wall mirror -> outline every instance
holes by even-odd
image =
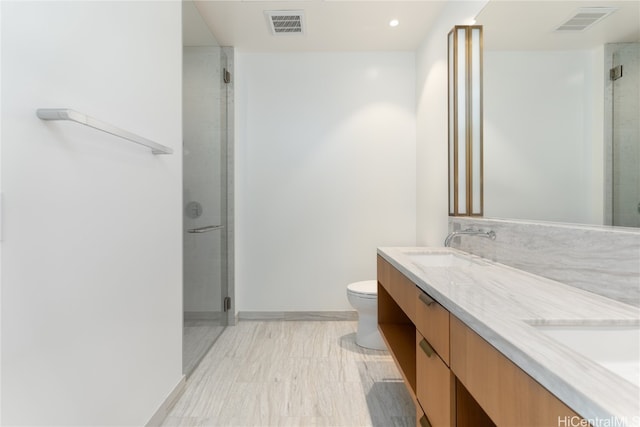
[[[490,1],[476,19],[476,23],[483,26],[484,48],[483,68],[484,130],[484,217],[490,217],[640,227],[640,83],[640,1],[599,1]],[[609,69],[622,68],[621,79],[609,80]]]

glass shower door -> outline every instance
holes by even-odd
[[[183,372],[189,375],[228,323],[225,311],[227,288],[227,147],[226,111],[227,97],[223,74],[226,58],[221,47],[202,47],[185,47],[183,57],[183,149],[184,153],[183,168],[184,190],[183,234],[184,282],[183,297],[184,311]]]
[[[613,67],[612,71],[613,89],[613,115],[612,138],[613,144],[612,161],[613,165],[612,212],[613,225],[631,227],[640,227],[640,43],[627,43],[622,45],[613,55]]]

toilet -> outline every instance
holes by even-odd
[[[386,350],[386,346],[377,327],[377,280],[368,280],[352,283],[347,286],[347,296],[350,303],[358,312],[358,324],[356,342],[359,346],[370,349],[379,350]]]

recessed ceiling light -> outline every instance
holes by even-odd
[[[393,27],[397,27],[399,25],[399,21],[396,19],[392,19],[389,23],[390,26]]]

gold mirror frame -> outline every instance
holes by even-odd
[[[448,33],[448,93],[449,195],[449,216],[483,216],[483,118],[482,107],[483,103],[482,82],[483,43],[482,26],[474,25],[470,26],[456,26]]]

